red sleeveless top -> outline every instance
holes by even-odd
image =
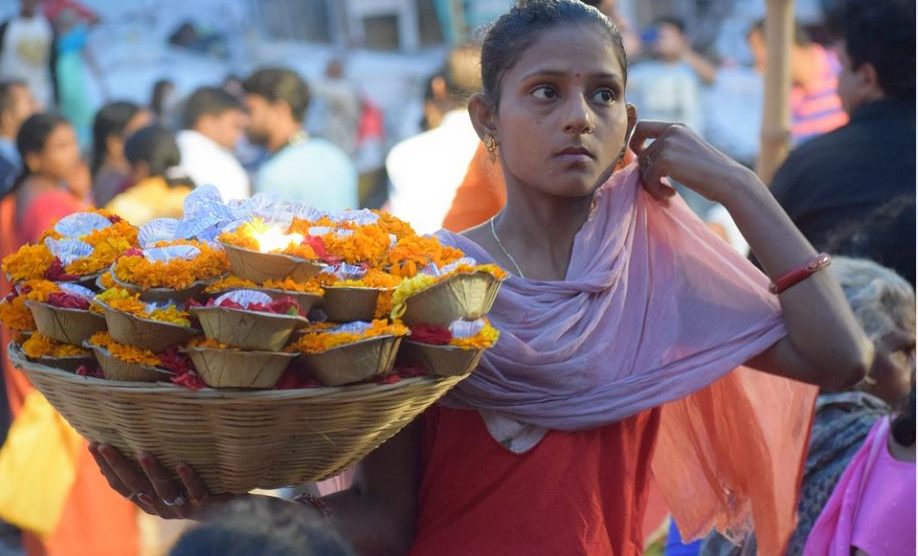
[[[422,470],[416,538],[409,556],[493,554],[538,556],[577,555],[629,556],[643,553],[642,519],[647,503],[650,464],[661,414],[657,408],[611,425],[580,432],[550,431],[535,448],[524,454],[513,454],[492,438],[478,412],[456,410],[435,406],[423,415]]]

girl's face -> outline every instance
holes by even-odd
[[[514,180],[547,194],[562,197],[580,197],[589,195],[609,177],[626,141],[626,135],[634,122],[630,120],[624,97],[624,73],[612,43],[604,31],[593,25],[580,26],[564,26],[544,32],[503,76],[497,112],[488,115],[491,132],[499,144],[502,161],[508,180]]]
[[[70,125],[62,124],[55,127],[48,136],[43,150],[30,156],[29,164],[32,172],[60,181],[69,179],[80,164],[80,155],[78,143],[73,129]]]

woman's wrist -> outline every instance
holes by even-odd
[[[723,177],[725,185],[721,198],[715,200],[725,207],[731,215],[735,217],[735,212],[740,212],[749,208],[761,207],[771,195],[761,181],[753,171],[743,166],[739,165],[732,171]]]

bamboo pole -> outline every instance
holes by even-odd
[[[761,180],[769,186],[776,170],[787,156],[790,143],[790,117],[789,94],[791,89],[790,70],[790,56],[794,22],[794,0],[767,0],[767,12],[765,28],[767,53],[764,89],[760,152],[756,170]]]

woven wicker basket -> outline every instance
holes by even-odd
[[[17,346],[10,345],[10,358],[76,430],[89,440],[110,443],[129,456],[150,451],[170,470],[180,462],[189,463],[200,475],[210,491],[242,493],[255,488],[271,489],[329,478],[359,460],[397,432],[467,375],[447,378],[427,377],[405,379],[390,385],[371,384],[345,387],[290,390],[244,391],[202,389],[196,392],[175,385],[119,382],[83,377],[27,361]]]

